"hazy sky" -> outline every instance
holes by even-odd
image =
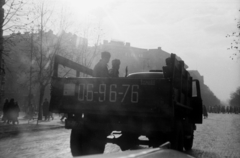
[[[73,13],[72,17],[79,20],[86,15],[91,15],[92,18],[101,23],[105,33],[105,39],[116,39],[131,43],[131,46],[150,49],[160,47],[167,52],[176,54],[182,58],[191,70],[198,70],[204,77],[204,81],[221,101],[227,101],[230,97],[230,93],[236,90],[237,87],[240,86],[240,60],[232,60],[228,57],[235,52],[226,49],[230,46],[231,40],[225,36],[236,30],[236,19],[240,18],[239,14],[240,4],[240,0],[60,0],[64,5],[69,7]],[[51,0],[54,3],[60,5],[59,0]]]

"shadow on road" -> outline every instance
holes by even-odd
[[[206,157],[217,158],[222,157],[218,154],[213,152],[210,152],[205,150],[193,149],[190,151],[185,152],[185,153],[194,157],[201,158],[201,157],[205,158]]]

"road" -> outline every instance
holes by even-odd
[[[232,114],[210,114],[208,118],[204,119],[204,123],[202,125],[198,125],[195,134],[195,140],[193,148],[194,149],[187,154],[197,157],[211,158],[232,157],[236,158],[240,157],[240,115]],[[69,142],[70,130],[62,129],[54,129],[56,130],[38,131],[39,132],[23,133],[9,136],[5,138],[0,138],[0,157],[9,157],[7,158],[17,157],[21,158],[24,157],[28,158],[39,157],[57,157],[62,158],[71,157]],[[116,145],[111,144],[107,144],[105,150],[106,153],[113,152],[117,152],[121,149]]]
[[[197,157],[209,158],[228,157],[239,158],[240,156],[240,114],[210,114],[208,118],[209,119],[204,119],[204,121],[202,125],[198,125],[195,134],[195,140],[194,144],[193,149],[189,154],[194,156]]]

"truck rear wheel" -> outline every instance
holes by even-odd
[[[190,135],[192,136],[185,136],[184,139],[184,147],[186,151],[188,151],[192,149],[193,143],[194,135]]]
[[[70,141],[70,145],[72,156],[79,156],[86,155],[103,153],[104,151],[105,146],[106,142],[106,138],[102,132],[97,131],[93,131],[89,130],[85,131],[77,129],[72,129],[71,134]]]
[[[183,126],[181,122],[180,121],[176,121],[175,123],[174,132],[173,130],[172,135],[170,139],[171,141],[171,145],[172,149],[178,150],[179,151],[183,151],[184,144],[184,140],[183,136],[184,138]]]

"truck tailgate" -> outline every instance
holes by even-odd
[[[170,84],[169,80],[165,79],[149,79],[109,78],[52,78],[51,93],[50,110],[54,112],[77,113],[103,113],[101,114],[109,113],[116,113],[120,114],[129,113],[129,112],[133,115],[139,115],[152,113],[153,114],[157,113],[168,114],[169,105],[170,89]]]

